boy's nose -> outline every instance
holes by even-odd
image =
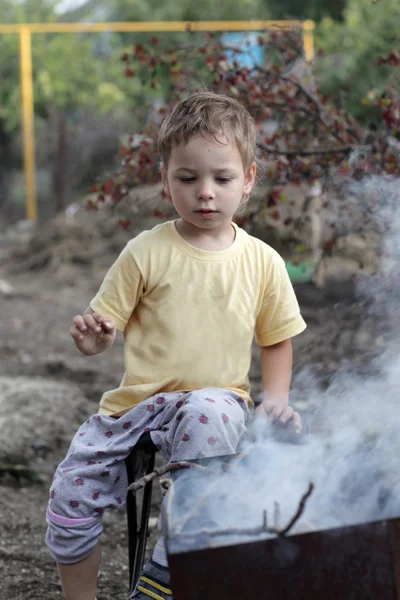
[[[207,184],[204,184],[199,187],[197,194],[198,200],[208,200],[213,199],[215,198],[215,194],[213,189],[211,185]]]

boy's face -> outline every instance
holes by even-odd
[[[254,163],[245,174],[240,153],[234,138],[221,136],[220,143],[211,136],[204,137],[200,135],[192,137],[187,144],[181,144],[172,148],[167,168],[162,167],[162,176],[165,191],[183,221],[199,229],[222,229],[231,224],[232,218],[238,209],[244,194],[249,194],[254,184],[256,167]]]

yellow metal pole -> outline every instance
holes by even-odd
[[[310,62],[312,62],[314,58],[314,52],[315,54],[314,45],[314,34],[313,34],[315,27],[315,22],[311,20],[308,20],[303,23],[303,28],[304,46],[306,59]]]
[[[26,191],[26,212],[27,218],[33,221],[37,220],[36,186],[35,167],[35,148],[34,125],[34,107],[33,92],[32,69],[31,32],[29,27],[21,27],[20,32],[20,61],[21,77],[22,99],[22,110],[23,132],[25,181]]]
[[[300,21],[255,21],[210,21],[188,22],[138,22],[122,23],[118,22],[98,23],[45,23],[27,24],[22,26],[18,24],[0,24],[0,34],[20,33],[21,82],[22,94],[22,111],[24,146],[24,162],[26,193],[26,213],[29,220],[36,221],[37,215],[35,165],[34,110],[32,71],[31,33],[46,33],[99,32],[109,31],[120,32],[173,32],[189,30],[196,31],[259,31],[265,29],[279,29],[287,27],[302,26]],[[305,53],[307,60],[312,61],[314,57],[314,40],[313,31],[316,24],[309,20],[302,23]]]

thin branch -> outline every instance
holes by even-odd
[[[276,72],[272,73],[266,69],[258,65],[255,68],[265,76],[277,78],[287,82],[295,86],[315,107],[317,111],[317,115],[319,120],[323,123],[325,127],[330,128],[330,123],[326,119],[324,114],[324,110],[316,95],[304,86],[296,77]]]
[[[291,83],[304,95],[313,103],[316,108],[317,112],[317,117],[320,122],[328,129],[330,134],[336,138],[340,143],[343,143],[343,139],[339,134],[332,130],[333,123],[327,119],[324,113],[324,109],[317,96],[309,90],[295,77],[286,75],[282,73],[277,76],[284,81]]]
[[[296,112],[302,112],[315,119],[315,112],[300,104],[298,105],[289,105],[288,103],[280,102],[270,102],[266,101],[265,106],[269,108],[286,110],[288,112],[290,111],[291,113]]]
[[[273,75],[282,80],[292,84],[310,101],[314,104],[317,112],[317,119],[328,129],[330,134],[334,137],[341,143],[343,143],[342,137],[336,132],[332,130],[333,123],[332,121],[328,121],[324,113],[324,109],[317,96],[303,85],[296,77],[283,74],[285,73],[278,73]],[[257,68],[269,76],[272,74],[260,67]]]
[[[284,81],[288,82],[292,84],[308,98],[315,106],[320,117],[321,122],[327,127],[330,126],[329,122],[325,120],[324,110],[322,106],[317,97],[300,82],[296,77],[283,74],[284,73],[278,73],[277,76]]]
[[[306,492],[302,497],[296,512],[285,527],[281,529],[276,525],[273,527],[269,527],[267,521],[267,510],[263,511],[263,524],[260,526],[252,528],[241,528],[232,527],[220,530],[202,529],[195,532],[188,532],[184,534],[185,538],[196,538],[200,536],[206,536],[211,538],[236,535],[241,536],[259,536],[265,534],[275,535],[279,537],[286,537],[286,536],[303,514],[308,499],[312,493],[314,488],[313,484],[311,482]],[[168,535],[170,538],[176,533],[169,528],[167,524]],[[275,511],[277,511],[277,503],[275,503]],[[277,518],[277,514],[275,514],[275,521]],[[170,517],[170,511],[168,516]]]
[[[162,501],[161,506],[161,521],[162,531],[165,541],[167,549],[167,552],[169,552],[168,546],[170,538],[170,526],[172,522],[172,515],[171,510],[175,492],[174,484],[172,479],[163,479],[161,481],[164,488],[168,487],[168,492],[166,498]]]
[[[278,502],[274,502],[274,526],[277,530],[279,528],[280,518],[280,507]]]
[[[235,469],[243,460],[249,456],[254,452],[259,452],[268,448],[268,443],[263,443],[255,442],[250,445],[243,451],[235,455],[233,459],[223,467],[225,471],[230,472]]]
[[[294,149],[282,149],[259,142],[257,145],[263,151],[273,154],[291,156],[309,156],[318,155],[341,154],[347,154],[353,151],[358,150],[371,151],[373,146],[365,146],[351,145],[328,148],[311,149],[309,150],[300,148]]]
[[[229,528],[225,530],[202,530],[193,534],[185,533],[187,537],[197,536],[202,534],[214,537],[233,534],[250,536],[266,533],[280,537],[285,537],[300,518],[305,510],[306,504],[314,489],[314,485],[310,483],[306,492],[301,498],[296,512],[283,529],[279,529],[280,512],[278,503],[275,503],[274,518],[274,527],[268,527],[267,511],[263,510],[263,523],[261,527],[245,529]],[[174,494],[174,484],[172,479],[160,480],[164,489],[168,488],[168,493],[162,505],[162,518],[164,534],[167,546],[171,537],[182,534],[182,529],[189,520],[196,515],[214,487],[220,482],[217,477],[211,483],[204,494],[190,512],[172,530],[172,506]],[[169,463],[157,469],[150,474],[145,476],[127,488],[134,492],[156,477],[177,470],[189,468],[194,468],[201,471],[216,474],[211,469],[189,462],[181,461],[177,463]],[[260,444],[251,444],[243,453],[237,455],[227,469],[231,472],[248,456],[256,449],[260,448]]]
[[[179,534],[187,523],[198,514],[206,501],[210,496],[215,488],[219,486],[219,479],[213,479],[207,488],[196,504],[192,507],[190,511],[186,513],[176,525],[174,530]],[[230,462],[222,466],[223,471],[231,473],[236,469],[243,460],[254,452],[258,451],[265,446],[259,443],[254,443],[247,447],[247,449],[234,457]]]
[[[184,461],[180,461],[167,464],[157,468],[152,472],[144,476],[130,485],[128,487],[128,491],[132,491],[134,494],[138,490],[145,487],[147,483],[153,480],[157,477],[160,477],[166,474],[166,473],[178,471],[184,469],[195,469],[202,472],[215,473],[214,471],[206,467],[204,467],[195,463]]]
[[[300,501],[299,506],[295,514],[284,529],[280,531],[279,536],[284,537],[289,532],[304,512],[306,504],[308,499],[311,495],[314,489],[314,485],[310,482],[307,492],[303,496]]]

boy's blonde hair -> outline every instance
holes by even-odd
[[[211,135],[218,141],[222,141],[220,136],[234,136],[242,158],[244,170],[247,171],[255,160],[256,152],[256,130],[254,120],[246,109],[236,100],[226,96],[207,91],[201,91],[191,94],[188,98],[181,101],[176,105],[171,113],[163,122],[159,132],[158,147],[161,162],[167,167],[171,151],[174,146],[183,143],[187,143],[194,135]]]

